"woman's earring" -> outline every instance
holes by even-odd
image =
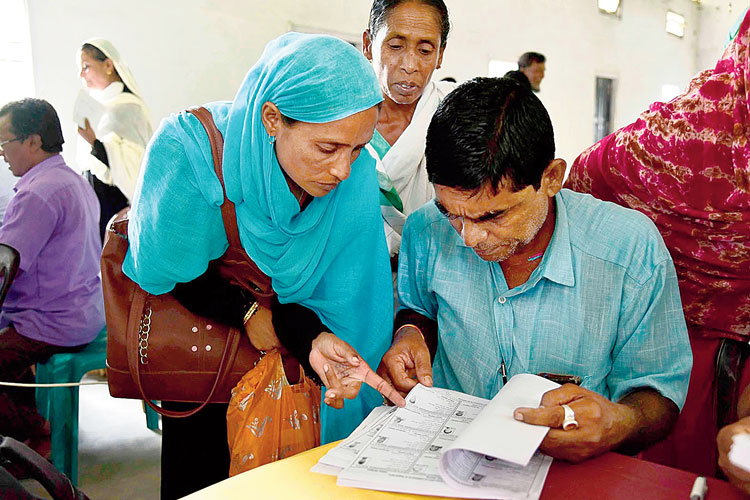
[[[272,135],[269,135],[269,144],[273,145],[275,142],[276,141],[276,137]]]

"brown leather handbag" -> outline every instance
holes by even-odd
[[[263,354],[252,346],[245,332],[215,322],[191,313],[170,294],[152,295],[142,289],[122,272],[122,266],[128,247],[127,230],[128,214],[121,212],[110,223],[105,239],[101,262],[106,319],[108,333],[107,352],[108,384],[112,397],[142,399],[164,416],[181,417],[192,415],[210,402],[229,402],[233,388],[246,372],[252,369]],[[229,244],[227,252],[209,266],[209,272],[218,272],[224,279],[249,291],[262,306],[270,307],[274,295],[270,280],[247,255],[240,242],[234,204],[225,197],[221,209]],[[209,111],[200,107],[187,110],[200,120],[209,135],[216,174],[224,187],[222,169],[223,137],[215,125]],[[154,405],[151,400],[201,403],[197,408],[186,412],[169,411]],[[294,358],[287,358],[284,364],[297,363]]]

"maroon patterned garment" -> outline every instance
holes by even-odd
[[[747,143],[750,132],[750,102],[747,85],[750,68],[750,13],[714,69],[703,71],[692,80],[684,93],[667,103],[656,102],[634,122],[600,141],[579,156],[573,164],[566,187],[641,211],[652,219],[659,229],[672,255],[677,271],[685,314],[692,337],[710,338],[725,337],[746,341],[750,339],[750,148]]]

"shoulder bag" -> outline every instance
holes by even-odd
[[[107,350],[107,366],[109,390],[112,397],[142,399],[163,416],[184,417],[194,414],[210,402],[229,403],[232,389],[244,375],[256,365],[263,354],[252,346],[245,331],[219,324],[190,312],[170,294],[152,295],[142,289],[122,272],[122,265],[128,249],[128,217],[126,209],[112,219],[108,227],[101,259],[102,277],[108,335]],[[274,296],[270,280],[247,255],[240,242],[234,206],[227,198],[225,189],[221,209],[229,244],[227,252],[209,266],[209,272],[217,272],[225,279],[248,290],[262,306],[269,307]],[[215,171],[224,188],[222,168],[223,138],[207,109],[200,107],[187,110],[200,120],[210,139]],[[201,403],[196,408],[186,412],[169,411],[156,406],[151,400]],[[284,356],[284,364],[288,372],[300,370],[296,359]]]

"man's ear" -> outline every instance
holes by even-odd
[[[363,43],[362,47],[363,55],[370,61],[372,61],[372,40],[370,36],[369,30],[364,30],[362,36],[362,43]]]
[[[280,111],[276,105],[269,101],[267,101],[262,105],[261,112],[261,120],[269,136],[276,136],[280,128],[282,119]]]
[[[541,188],[544,189],[548,197],[553,197],[561,190],[566,170],[566,161],[560,158],[552,160],[546,168],[542,175]]]
[[[31,150],[35,152],[41,150],[42,148],[42,140],[40,135],[38,134],[31,134],[27,139],[31,148]]]

